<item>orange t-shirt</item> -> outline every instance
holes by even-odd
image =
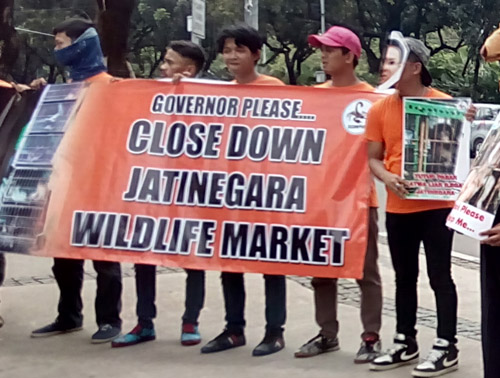
[[[344,90],[353,91],[357,91],[374,92],[375,88],[366,82],[362,81],[354,85],[348,86],[343,86],[341,87],[337,86],[333,86],[331,80],[329,80],[325,82],[314,86],[316,88],[326,88],[334,90],[342,91]]]
[[[101,82],[110,82],[110,81],[113,77],[106,72],[102,72],[98,74],[88,78],[84,80],[84,81],[88,83]]]
[[[373,105],[368,113],[366,125],[365,136],[368,141],[379,142],[383,143],[385,148],[384,166],[390,172],[400,176],[402,168],[403,128],[403,101],[398,92],[383,99],[378,101]],[[417,200],[411,199],[402,199],[390,190],[386,190],[388,191],[386,211],[392,213],[410,213],[443,208],[449,208],[453,207],[454,201]],[[430,87],[425,97],[430,98],[451,98],[451,96]]]
[[[350,86],[346,86],[340,87],[332,86],[332,82],[330,80],[323,83],[313,86],[316,88],[324,88],[337,91],[342,91],[346,90],[351,91],[374,92],[374,87],[367,83],[362,81],[354,85]],[[379,205],[376,190],[375,183],[373,179],[371,181],[370,193],[369,206],[372,207],[377,208]]]
[[[285,84],[279,79],[271,76],[260,74],[259,74],[255,80],[251,82],[243,84],[244,85],[269,85],[284,86]],[[234,83],[238,84],[236,80],[233,80],[233,84]]]

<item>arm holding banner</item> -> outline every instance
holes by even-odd
[[[47,81],[43,78],[38,78],[34,80],[29,85],[31,89],[38,90],[46,86],[47,85]]]

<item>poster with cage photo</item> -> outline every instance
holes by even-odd
[[[466,178],[470,168],[469,157],[470,123],[465,118],[465,114],[471,103],[470,99],[465,98],[449,99],[404,98],[404,106],[402,176],[407,182],[408,198],[426,200],[455,200],[460,192],[462,185]]]
[[[48,184],[52,171],[52,160],[65,133],[79,107],[86,85],[82,83],[59,85],[50,85],[46,87],[31,115],[30,120],[24,129],[21,137],[17,136],[15,146],[10,157],[8,166],[0,185],[0,251],[8,252],[29,253],[43,227],[43,218],[50,199]]]
[[[471,170],[464,184],[453,209],[448,218],[447,224],[450,228],[479,240],[485,239],[478,234],[489,229],[493,226],[496,211],[500,205],[500,120],[497,118],[484,141],[475,159]]]

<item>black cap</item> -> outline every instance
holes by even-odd
[[[429,61],[430,57],[430,51],[423,42],[417,39],[410,37],[405,37],[404,40],[408,47],[411,53],[413,53],[419,60],[422,64],[422,69],[421,76],[422,84],[425,86],[430,86],[432,82],[432,78],[429,72],[426,67]]]

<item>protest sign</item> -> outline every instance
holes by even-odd
[[[469,171],[469,157],[470,123],[465,120],[465,114],[470,104],[470,99],[438,99],[416,98],[404,98],[404,119],[403,132],[404,138],[402,176],[408,183],[408,199],[441,200],[455,200],[457,197]]]
[[[19,215],[0,233],[1,249],[36,255],[145,263],[229,271],[308,275],[328,277],[361,277],[366,243],[368,201],[370,184],[365,143],[362,133],[367,107],[381,96],[370,93],[291,87],[271,87],[184,83],[178,84],[141,80],[132,80],[109,84],[93,84],[87,89],[80,87],[66,90],[76,95],[62,100],[52,96],[58,87],[48,87],[13,165],[37,175],[23,195],[3,199],[1,207],[15,207]],[[24,230],[24,245],[13,243]]]
[[[480,149],[454,207],[447,220],[447,226],[455,230],[464,234],[480,240],[485,238],[479,235],[482,231],[486,231],[492,227],[497,209],[500,204],[500,124],[497,118]]]

